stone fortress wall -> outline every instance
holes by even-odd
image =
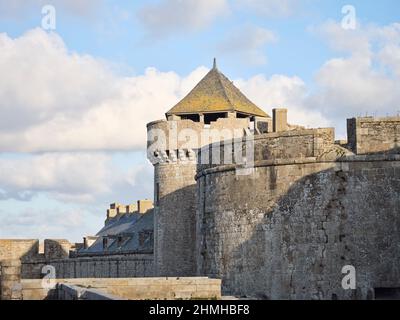
[[[197,150],[203,145],[226,138],[232,138],[236,136],[242,137],[250,125],[249,119],[238,119],[230,117],[218,119],[207,126],[202,122],[194,122],[190,120],[181,120],[173,117],[168,120],[155,121],[147,125],[148,135],[148,141],[153,141],[157,143],[148,146],[148,157],[154,165],[155,215],[154,231],[154,249],[156,273],[161,276],[191,276],[195,274],[195,237],[196,183],[195,177],[197,170]]]
[[[49,265],[55,268],[56,278],[116,278],[139,277],[150,277],[154,276],[153,259],[153,254],[129,254],[125,255],[117,255],[111,256],[105,255],[97,257],[75,258],[54,259],[46,260],[30,260],[22,262],[22,279],[38,279],[43,278],[42,267]]]
[[[398,245],[400,238],[400,157],[398,153],[400,133],[400,117],[349,119],[349,149],[334,142],[334,129],[314,129],[277,132],[260,135],[254,141],[255,157],[254,167],[245,175],[237,174],[238,165],[202,165],[197,174],[196,250],[197,262],[197,273],[222,279],[223,293],[267,298],[300,299],[323,299],[374,298],[376,288],[400,288],[400,249]],[[343,290],[341,286],[342,275],[341,270],[344,265],[353,265],[357,272],[357,291]]]
[[[227,116],[209,124],[171,117],[166,121],[159,121],[148,124],[149,141],[154,141],[152,129],[165,138],[158,141],[157,148],[149,148],[149,156],[155,167],[155,273],[160,276],[197,275],[222,278],[223,294],[266,298],[301,299],[325,299],[374,298],[376,291],[382,288],[400,287],[399,276],[400,268],[392,258],[400,256],[398,246],[400,221],[400,157],[399,153],[400,117],[348,119],[348,141],[335,141],[334,128],[307,129],[287,124],[287,109],[273,109],[273,119],[264,118],[265,126],[252,125],[250,118],[243,119]],[[341,288],[342,268],[346,265],[353,265],[357,271],[357,291],[346,291]],[[219,129],[234,130],[242,130],[230,139],[220,131],[221,137],[207,143],[200,138],[205,131]],[[251,153],[252,163],[235,162],[238,145],[242,156]],[[177,142],[171,144],[170,135],[177,137]],[[216,149],[219,162],[213,162]],[[196,136],[185,138],[188,132]],[[262,126],[263,132],[254,129]]]
[[[133,277],[149,277],[154,276],[153,254],[148,254],[103,255],[92,257],[78,258],[70,258],[70,251],[75,249],[75,244],[70,243],[66,240],[52,240],[48,239],[44,241],[44,246],[42,254],[39,250],[39,240],[0,240],[0,261],[5,260],[21,260],[21,277],[24,279],[38,279],[43,278],[44,274],[42,272],[43,267],[49,265],[55,268],[56,278],[110,278]]]

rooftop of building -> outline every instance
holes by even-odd
[[[107,211],[107,219],[103,228],[94,236],[87,236],[84,240],[84,246],[77,251],[76,255],[79,256],[105,254],[113,254],[133,252],[151,252],[153,244],[152,236],[153,230],[153,201],[147,200],[139,200],[136,204],[124,205],[117,203],[113,203]],[[86,243],[86,239],[91,242]]]
[[[213,67],[201,81],[196,85],[192,91],[170,110],[166,114],[167,117],[171,115],[179,115],[194,114],[211,113],[234,112],[249,116],[269,117],[267,113],[266,113],[247,98],[223,73],[218,70],[215,58]]]

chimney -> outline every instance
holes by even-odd
[[[278,132],[287,131],[287,109],[273,109],[273,132]]]
[[[99,238],[96,236],[87,236],[83,238],[83,243],[84,249],[86,249],[93,245],[93,243]]]
[[[126,206],[126,213],[133,213],[137,211],[137,204],[130,204]]]
[[[153,208],[153,202],[151,200],[147,200],[148,199],[144,200],[140,200],[136,203],[138,203],[138,212],[141,214],[146,213],[149,209]]]
[[[107,212],[107,219],[111,219],[115,217],[116,217],[117,213],[117,210],[115,209],[108,209]]]
[[[117,215],[122,215],[130,212],[127,211],[127,206],[125,205],[118,205],[117,210]]]

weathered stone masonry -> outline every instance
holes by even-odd
[[[197,216],[197,274],[223,278],[223,293],[265,298],[302,299],[367,299],[375,297],[375,289],[400,287],[400,193],[400,155],[393,154],[395,142],[400,136],[393,129],[394,118],[389,118],[386,124],[384,119],[378,119],[376,123],[379,129],[373,130],[374,120],[369,118],[369,135],[357,141],[369,140],[369,144],[363,142],[362,155],[350,155],[339,146],[328,145],[329,140],[319,140],[319,147],[315,149],[316,131],[313,139],[309,137],[311,132],[292,132],[285,137],[267,134],[256,139],[255,167],[252,174],[245,176],[235,175],[235,166],[223,165],[205,168],[198,173],[197,186],[198,197]],[[343,290],[341,268],[346,265],[353,265],[357,272],[357,290]],[[349,136],[360,130],[357,125],[350,128]],[[381,140],[387,141],[386,147],[382,149]],[[400,128],[400,119],[396,118],[397,128]]]
[[[135,254],[124,256],[109,256],[97,257],[77,258],[30,261],[25,261],[22,265],[22,279],[38,279],[43,277],[42,268],[47,265],[53,266],[56,271],[56,278],[60,279],[75,278],[113,278],[136,277],[149,277],[154,276],[153,259],[153,254]]]
[[[40,279],[45,275],[41,272],[44,266],[54,266],[57,278],[105,278],[138,277],[149,277],[154,276],[153,253],[140,254],[110,255],[105,254],[96,256],[92,256],[72,258],[69,257],[69,249],[71,245],[67,240],[45,240],[44,245],[44,253],[39,253],[39,240],[14,240],[1,240],[0,246],[1,250],[0,261],[6,260],[21,261],[21,279]]]
[[[366,298],[374,296],[374,288],[400,287],[400,253],[398,245],[400,238],[400,156],[382,156],[381,158],[344,160],[339,162],[318,162],[312,159],[279,165],[259,165],[251,177],[237,177],[234,171],[217,172],[205,175],[198,179],[199,192],[198,221],[200,221],[198,263],[199,274],[222,278],[224,293],[271,298],[296,299]],[[344,265],[354,265],[357,271],[358,291],[346,291],[341,288],[341,270]]]
[[[155,272],[159,275],[192,275],[193,269],[198,275],[222,278],[223,293],[262,298],[306,299],[366,299],[379,298],[379,292],[400,288],[400,250],[398,246],[400,234],[400,144],[400,117],[375,118],[374,117],[348,119],[348,140],[335,142],[334,128],[307,129],[287,123],[287,109],[273,109],[273,119],[261,111],[238,91],[215,67],[180,103],[166,113],[167,120],[148,123],[149,141],[154,142],[154,129],[166,139],[157,141],[157,148],[150,144],[148,156],[155,167]],[[242,129],[234,140],[221,135],[219,140],[206,143],[197,139],[185,139],[188,130],[198,135],[212,129]],[[346,264],[356,267],[357,290],[344,290],[341,285],[342,269]],[[242,163],[225,153],[234,153],[232,146],[239,146],[239,150],[246,154]],[[219,162],[213,162],[215,148],[220,155]],[[195,161],[191,155],[189,163],[182,155],[195,153]],[[171,146],[170,135],[179,137]],[[227,158],[235,162],[223,163]]]

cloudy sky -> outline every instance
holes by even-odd
[[[146,122],[159,119],[203,77],[211,66],[213,57],[217,57],[219,67],[252,100],[270,114],[273,107],[288,107],[290,123],[316,127],[335,126],[337,138],[346,138],[345,119],[352,116],[400,114],[400,7],[397,0],[369,0],[171,0],[132,1],[90,0],[0,0],[0,238],[64,238],[77,242],[82,236],[95,234],[103,225],[107,206],[112,202],[131,203],[142,198],[152,198],[152,168],[145,158]],[[48,3],[55,8],[55,30],[49,29],[51,20],[43,8]],[[346,9],[345,4],[355,9],[356,19],[352,25],[353,10]]]

